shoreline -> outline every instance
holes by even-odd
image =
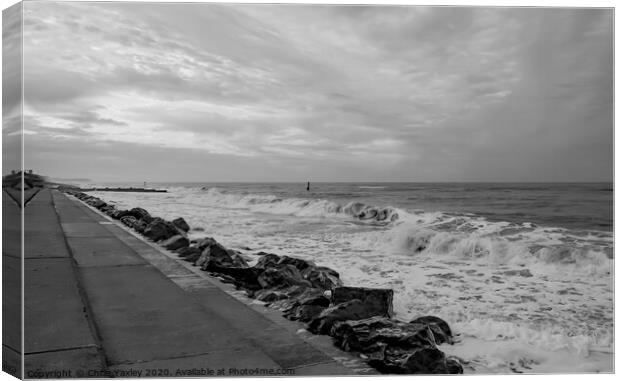
[[[349,287],[342,284],[336,271],[298,258],[267,253],[256,253],[261,256],[257,264],[249,266],[242,253],[226,248],[210,237],[190,242],[186,237],[190,228],[182,217],[169,221],[150,216],[146,210],[139,208],[120,211],[98,198],[73,190],[66,190],[86,204],[113,219],[119,220],[133,233],[149,239],[154,245],[165,248],[171,253],[167,256],[179,261],[185,260],[223,282],[233,284],[238,294],[244,294],[250,305],[264,303],[264,308],[283,315],[286,319],[307,323],[306,330],[320,337],[331,337],[336,347],[365,360],[367,364],[383,374],[438,374],[463,373],[462,366],[457,358],[446,356],[437,346],[444,343],[452,343],[452,332],[446,322],[435,316],[422,316],[409,322],[392,319],[392,290]]]

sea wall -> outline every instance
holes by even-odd
[[[444,343],[452,344],[452,331],[446,322],[436,316],[421,316],[407,323],[393,318],[392,307],[393,290],[344,286],[336,269],[319,266],[308,260],[262,252],[255,253],[259,256],[257,263],[250,267],[246,257],[240,252],[227,248],[210,236],[190,241],[187,235],[191,228],[182,217],[170,221],[150,215],[148,211],[138,207],[128,210],[120,210],[100,199],[76,190],[64,190],[74,196],[176,254],[180,260],[185,260],[225,282],[233,284],[238,289],[245,290],[249,297],[262,301],[269,306],[280,310],[286,318],[305,323],[307,330],[315,334],[331,336],[335,345],[343,350],[353,352],[366,360],[369,365],[385,374],[448,374],[463,373],[463,368],[457,359],[446,356],[437,346]]]

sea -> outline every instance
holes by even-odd
[[[240,251],[255,261],[260,251],[303,258],[337,270],[345,285],[394,289],[394,318],[407,321],[423,315],[435,315],[447,321],[456,335],[455,345],[442,344],[439,349],[461,360],[466,373],[560,373],[613,371],[614,256],[613,225],[613,183],[310,183],[308,191],[306,183],[205,183],[149,183],[148,187],[167,189],[168,193],[138,193],[92,192],[96,196],[121,208],[143,207],[152,214],[168,219],[184,217],[191,227],[190,238],[212,237],[227,247]],[[142,187],[142,183],[93,183],[81,185]]]

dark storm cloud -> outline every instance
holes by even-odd
[[[231,164],[228,176],[216,165],[202,166],[201,174],[217,173],[220,180],[250,178],[262,166],[275,169],[273,180],[293,180],[301,171],[326,180],[348,179],[434,181],[467,180],[610,180],[612,156],[612,11],[603,9],[582,9],[341,6],[313,6],[105,3],[38,3],[26,3],[25,28],[26,114],[31,116],[30,142],[43,137],[96,147],[113,156],[114,144],[154,152],[171,152],[177,175],[188,179],[194,172],[192,160]],[[131,152],[124,151],[116,158],[98,164],[126,162],[126,170],[145,171],[149,163],[130,159]],[[52,157],[64,144],[46,150]],[[69,158],[71,152],[60,152],[58,157]]]

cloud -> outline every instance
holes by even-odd
[[[235,179],[254,175],[258,161],[274,164],[275,179],[288,180],[302,170],[325,179],[446,181],[453,180],[570,180],[611,178],[612,90],[612,12],[602,9],[496,8],[195,4],[68,3],[25,3],[25,108],[30,136],[76,140],[87,146],[101,144],[137,145],[149,150],[191,150],[192,157],[222,155],[235,164]],[[574,152],[579,151],[584,164],[575,163]],[[188,176],[196,172],[179,169]]]

